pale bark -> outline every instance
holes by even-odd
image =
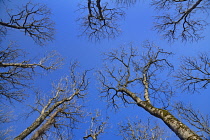
[[[148,50],[139,57],[143,59],[140,59],[137,57],[137,50],[131,47],[127,52],[125,48],[118,49],[106,54],[107,57],[106,60],[110,60],[112,66],[105,66],[105,71],[100,71],[99,74],[100,75],[99,79],[102,85],[102,93],[105,93],[105,97],[109,98],[114,107],[117,106],[116,103],[117,102],[116,98],[120,98],[124,104],[135,104],[144,109],[153,116],[162,120],[181,140],[202,140],[196,133],[183,123],[174,116],[166,109],[165,102],[167,102],[168,96],[172,96],[171,93],[171,88],[166,81],[169,78],[165,78],[165,75],[161,77],[158,77],[158,74],[163,73],[164,68],[174,69],[170,62],[165,58],[171,54],[170,52],[166,52],[159,48],[148,42],[148,44],[145,44],[144,48]],[[140,92],[136,91],[135,89],[139,89],[139,87],[143,87]],[[111,79],[107,79],[107,77],[111,77]],[[133,88],[135,92],[131,92]],[[155,105],[160,107],[155,107]],[[114,68],[111,67],[114,66]]]
[[[144,92],[144,96],[145,100],[149,102],[150,104],[149,93],[149,83],[148,83],[146,74],[143,74],[143,79],[144,89],[145,87]]]
[[[39,64],[35,64],[34,62],[34,64],[30,64],[18,63],[1,63],[0,61],[0,67],[15,67],[28,68],[36,68],[34,67],[38,66],[45,69],[49,69],[52,67],[47,67],[43,65]]]
[[[185,104],[181,102],[179,102],[175,104],[174,107],[176,111],[179,115],[179,117],[183,120],[184,120],[189,123],[192,127],[195,127],[199,135],[204,139],[209,139],[206,137],[210,136],[210,118],[209,114],[206,114],[200,111],[201,110],[196,110],[190,105]]]
[[[99,116],[100,118],[101,114],[97,111],[96,110],[96,115],[93,117],[91,117],[91,123],[90,127],[86,132],[86,136],[83,137],[84,140],[91,138],[93,139],[91,140],[97,140],[99,136],[103,133],[104,133],[104,129],[106,128],[107,121],[103,121],[98,119]]]
[[[42,125],[40,129],[39,127],[39,131],[38,129],[31,138],[30,140],[37,140],[40,136],[44,134],[44,132],[45,132],[49,129],[51,125],[55,123],[55,118],[62,109],[62,108],[58,109],[57,109],[50,117],[45,124]]]
[[[26,87],[27,88],[31,87],[32,81],[35,75],[40,74],[41,74],[41,72],[37,72],[38,68],[48,71],[54,70],[61,66],[63,61],[61,56],[55,51],[50,52],[49,54],[41,58],[35,62],[37,60],[34,60],[34,62],[27,57],[25,52],[17,47],[12,41],[12,43],[7,46],[9,47],[2,47],[1,45],[0,58],[0,70],[1,68],[0,77],[1,82],[0,89],[0,95],[2,95],[11,101],[14,100],[22,102],[25,97],[24,91]]]
[[[36,131],[34,136],[32,138],[37,137],[41,136],[39,135],[43,133],[47,135],[48,127],[51,127],[52,123],[59,134],[57,132],[56,134],[59,138],[64,137],[69,134],[61,134],[60,136],[60,131],[58,126],[63,126],[67,128],[72,128],[72,129],[76,126],[73,126],[78,120],[82,115],[81,106],[76,105],[76,101],[75,98],[83,98],[86,94],[85,92],[89,83],[88,79],[86,79],[86,75],[88,71],[84,71],[82,74],[78,73],[75,71],[79,63],[75,62],[74,61],[71,65],[70,70],[70,77],[61,78],[61,79],[57,85],[53,84],[54,91],[52,91],[52,96],[48,97],[44,97],[37,94],[37,96],[36,107],[32,106],[31,107],[34,111],[38,111],[40,114],[34,122],[27,128],[23,131],[15,138],[13,139],[17,140],[21,140],[25,138],[29,135],[34,131]],[[70,119],[71,121],[70,125],[62,124],[60,123],[61,119],[63,123],[66,119]],[[48,98],[47,101],[45,98]]]
[[[161,119],[181,140],[202,140],[198,135],[183,123],[180,121],[169,112],[169,111],[157,108],[156,108],[151,104],[147,101],[143,101],[134,93],[125,88],[121,88],[120,91],[123,92],[127,93],[127,95],[128,95],[135,101],[138,106],[144,109],[152,115],[156,117]]]
[[[43,108],[43,109],[39,117],[35,120],[33,124],[27,128],[13,140],[21,140],[23,139],[31,133],[41,125],[44,120],[45,122],[45,120],[57,107],[65,102],[72,101],[70,100],[74,99],[72,98],[80,93],[76,92],[69,97],[70,98],[65,98],[62,100],[57,102],[51,107],[47,110],[44,110],[47,108]],[[51,102],[50,100],[49,102]]]

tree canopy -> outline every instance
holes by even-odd
[[[0,140],[13,139],[17,140],[28,139],[34,140],[41,139],[74,139],[95,140],[99,139],[148,140],[174,139],[193,140],[209,139],[210,135],[209,96],[210,70],[209,25],[210,21],[209,16],[210,0],[153,0],[149,1],[133,0],[83,0],[79,2],[75,1],[42,1],[36,0],[16,2],[4,0],[0,2],[1,7],[0,20],[0,123]]]

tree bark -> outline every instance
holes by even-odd
[[[43,111],[40,115],[34,122],[32,125],[27,128],[20,134],[16,137],[15,136],[14,140],[22,140],[35,130],[35,129],[39,127],[46,118],[48,116],[54,111],[57,107],[65,102],[72,100],[74,96],[78,94],[76,91],[75,93],[68,98],[66,98],[62,100],[57,102],[51,107],[46,111],[45,110],[41,110]]]
[[[127,93],[136,103],[138,106],[144,109],[152,115],[156,117],[161,119],[181,140],[202,140],[198,135],[187,126],[180,121],[169,112],[169,111],[158,108],[156,108],[151,104],[147,101],[143,101],[134,93],[125,88],[121,88],[120,91],[123,92]]]
[[[47,120],[47,122],[41,126],[42,127],[38,129],[40,130],[37,130],[31,138],[30,140],[36,140],[48,130],[51,125],[55,123],[55,118],[57,115],[62,109],[61,107],[60,109],[59,109],[50,116],[49,120]]]

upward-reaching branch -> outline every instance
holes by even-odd
[[[99,119],[99,118],[101,115],[99,111],[96,111],[95,116],[91,117],[91,124],[89,128],[86,132],[86,136],[83,137],[84,140],[91,138],[93,139],[91,140],[97,140],[99,136],[103,134],[107,124],[107,121],[103,120],[105,121]]]
[[[52,114],[46,122],[46,123],[41,126],[33,135],[30,139],[31,140],[36,140],[42,136],[42,135],[46,133],[46,130],[47,132],[49,128],[54,124],[55,124],[56,117],[58,116],[58,113],[62,111],[62,108],[57,109],[53,114],[52,112]]]
[[[65,118],[70,119],[74,122],[77,121],[79,116],[81,116],[82,112],[81,111],[81,107],[77,107],[74,100],[78,97],[81,98],[86,94],[85,92],[89,83],[88,79],[86,77],[87,71],[86,71],[80,75],[81,74],[76,74],[75,69],[78,66],[75,62],[71,67],[71,77],[62,78],[60,82],[55,86],[55,90],[52,94],[53,96],[49,98],[47,102],[43,101],[43,97],[38,99],[37,103],[36,104],[40,107],[38,108],[32,108],[35,110],[39,110],[40,115],[37,118],[33,123],[16,137],[15,140],[21,140],[28,136],[30,134],[35,131],[35,133],[32,137],[32,139],[40,137],[42,135],[47,132],[49,128],[53,125],[52,124],[56,127],[55,128],[59,129],[59,124],[56,124],[56,122],[61,120],[61,118]],[[67,127],[73,126],[73,124],[72,124]],[[41,110],[38,109],[41,108]],[[48,120],[46,119],[49,118]]]
[[[110,100],[113,105],[117,106],[116,98],[120,98],[124,104],[129,103],[135,104],[145,110],[153,116],[161,119],[179,138],[183,140],[188,139],[193,139],[202,140],[195,132],[193,132],[190,128],[180,121],[167,110],[165,108],[165,104],[164,104],[171,95],[171,90],[168,84],[165,80],[161,84],[160,80],[164,77],[161,73],[165,68],[173,68],[167,59],[167,58],[171,53],[164,51],[150,43],[147,43],[143,48],[147,50],[141,55],[140,59],[138,59],[137,51],[125,51],[125,49],[117,50],[112,51],[106,55],[107,59],[104,60],[111,61],[111,66],[105,66],[105,71],[99,71],[99,79],[102,85],[101,92]],[[111,68],[114,64],[115,69]],[[131,46],[130,50],[134,50]],[[161,102],[158,105],[157,102]],[[142,88],[138,87],[144,87]]]
[[[207,23],[206,19],[203,18],[206,16],[201,16],[196,14],[199,13],[208,13],[210,6],[210,4],[208,0],[198,0],[194,1],[194,0],[181,1],[180,0],[178,4],[177,1],[167,0],[153,0],[152,6],[153,5],[154,5],[156,9],[162,10],[163,9],[171,9],[175,11],[170,13],[162,12],[164,14],[160,16],[156,16],[157,21],[154,28],[159,32],[163,34],[164,38],[166,38],[170,41],[176,40],[189,41],[195,41],[199,40],[203,38],[202,33],[205,28],[209,23]]]

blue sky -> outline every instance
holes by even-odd
[[[190,42],[185,43],[179,41],[172,43],[170,43],[163,39],[160,34],[153,30],[152,29],[154,21],[154,16],[158,14],[155,10],[148,5],[148,2],[142,1],[133,6],[124,9],[126,13],[125,18],[119,21],[122,32],[119,36],[114,39],[104,39],[99,42],[89,41],[86,36],[78,37],[80,33],[80,27],[76,19],[80,16],[79,12],[76,12],[78,3],[86,3],[86,0],[76,0],[72,1],[62,0],[34,0],[33,2],[45,3],[52,11],[52,20],[54,20],[56,24],[55,28],[56,28],[55,40],[46,46],[41,47],[36,45],[31,38],[24,36],[21,32],[12,30],[8,33],[6,40],[1,43],[8,44],[8,40],[16,40],[18,44],[29,52],[31,56],[38,56],[42,55],[46,52],[53,50],[57,50],[65,59],[65,64],[55,72],[49,73],[40,77],[36,77],[34,81],[36,86],[41,88],[44,93],[49,93],[51,89],[51,82],[57,80],[64,75],[67,75],[69,71],[69,62],[72,60],[78,60],[80,63],[81,69],[99,69],[102,64],[102,58],[101,54],[108,51],[113,48],[117,48],[122,44],[127,44],[131,42],[136,46],[140,46],[144,40],[154,41],[153,42],[162,48],[175,54],[171,60],[175,66],[179,65],[181,56],[194,56],[199,52],[205,52],[210,53],[210,36],[209,34],[210,30],[209,26],[204,32],[205,38],[197,42],[190,43]],[[100,100],[99,95],[96,78],[92,75],[93,71],[90,75],[92,83],[90,85],[89,95],[87,95],[89,101],[85,103],[88,111],[92,111],[96,109],[101,109],[104,119],[108,114],[110,118],[109,121],[110,126],[100,138],[101,140],[110,139],[120,139],[116,134],[116,124],[128,118],[134,118],[138,116],[138,118],[146,119],[150,115],[140,108],[133,106],[129,106],[126,108],[122,108],[116,112],[110,109],[106,110],[106,104],[105,99]],[[209,108],[210,104],[209,99],[210,99],[209,88],[204,90],[199,94],[188,94],[178,93],[174,100],[181,100],[187,103],[193,102],[191,103],[195,108],[208,114],[210,114]],[[10,124],[14,124],[14,135],[16,135],[22,131],[32,122],[36,115],[35,115],[26,121],[19,117],[20,120]],[[80,139],[84,136],[85,132],[84,128],[88,128],[88,124],[80,125],[81,130],[75,130],[75,140]],[[25,105],[29,103],[26,99],[26,102],[22,104],[15,103],[15,107],[13,109],[21,115],[22,112],[27,112]],[[6,2],[10,5],[7,7],[13,6],[16,4],[20,5],[20,2]],[[1,17],[5,16],[1,9],[0,14]],[[31,103],[33,101],[33,97],[28,99]],[[175,140],[179,138],[171,137]],[[21,1],[22,4],[27,1]],[[160,120],[158,123],[163,124]],[[209,17],[207,20],[210,22]]]

